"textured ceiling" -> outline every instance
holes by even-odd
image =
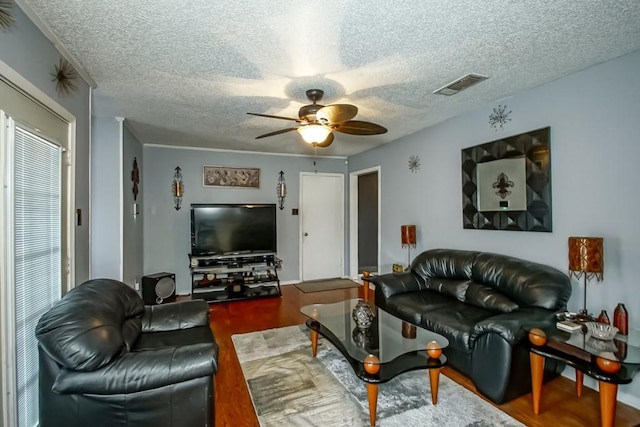
[[[304,90],[317,87],[326,91],[322,104],[349,103],[359,107],[357,119],[381,124],[390,130],[387,134],[375,136],[354,136],[337,133],[332,147],[317,150],[321,155],[351,155],[392,141],[478,107],[640,48],[640,0],[539,0],[517,1],[493,0],[393,0],[327,0],[323,1],[295,0],[214,1],[210,0],[22,0],[51,30],[66,49],[96,82],[94,115],[125,116],[135,134],[146,143],[257,151],[313,154],[313,148],[303,143],[296,131],[255,141],[255,136],[291,126],[293,122],[249,116],[246,112],[296,117],[299,107],[308,103]],[[431,94],[434,90],[471,71],[491,78],[452,97]]]

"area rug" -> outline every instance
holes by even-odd
[[[312,357],[308,329],[303,325],[294,326],[231,336],[261,427],[282,426],[369,426],[367,395],[365,383],[358,378],[338,350],[324,338],[320,337],[317,358]],[[437,406],[431,404],[428,370],[418,370],[402,374],[379,387],[377,415],[377,425],[383,427],[437,426],[474,427],[507,426],[519,426],[523,425],[463,387],[443,375],[440,376]]]
[[[311,293],[331,290],[342,289],[362,286],[360,284],[349,279],[331,279],[327,280],[308,281],[300,283],[295,285],[298,289],[305,293]]]

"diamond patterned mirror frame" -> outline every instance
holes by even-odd
[[[481,229],[523,231],[552,232],[552,218],[550,158],[550,127],[536,130],[468,148],[462,150],[462,188],[463,210],[463,229]],[[477,177],[477,164],[501,159],[523,157],[526,161],[526,197],[527,211],[494,211],[482,212],[478,211],[477,190],[478,186]]]

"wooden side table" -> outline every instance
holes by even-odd
[[[579,398],[582,394],[584,373],[598,381],[600,398],[601,422],[602,427],[614,427],[615,418],[618,384],[629,384],[640,367],[640,346],[634,337],[624,337],[623,340],[601,341],[591,337],[585,331],[578,331],[570,333],[551,328],[540,329],[532,327],[529,331],[529,344],[531,368],[533,407],[534,414],[540,414],[540,401],[542,394],[542,388],[545,358],[551,358],[561,361],[574,368],[576,372],[576,393]]]

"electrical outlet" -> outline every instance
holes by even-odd
[[[137,291],[141,290],[140,289],[140,284],[138,280],[136,280],[134,284],[134,289]]]

